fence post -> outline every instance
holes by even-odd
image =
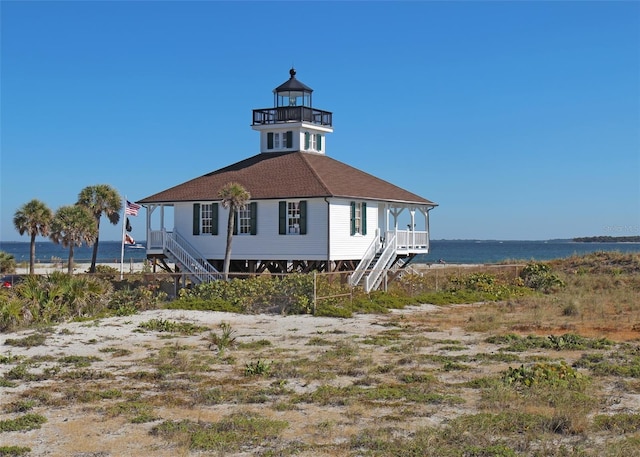
[[[317,291],[317,273],[314,269],[313,274],[313,300],[312,304],[313,314],[314,316],[316,313]]]

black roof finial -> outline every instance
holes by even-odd
[[[296,72],[294,68],[292,67],[289,72],[290,74],[291,79],[295,78]]]

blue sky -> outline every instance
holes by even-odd
[[[258,153],[259,134],[250,128],[252,109],[273,106],[272,90],[287,79],[290,66],[296,67],[298,79],[314,89],[314,107],[334,112],[334,132],[327,140],[327,154],[440,204],[431,214],[432,239],[543,239],[598,235],[640,235],[640,2],[126,2],[1,2],[1,83],[0,241],[24,240],[11,224],[16,209],[36,197],[54,209],[74,202],[83,187],[106,183],[134,201]],[[102,219],[101,240],[118,240],[121,229]],[[132,218],[134,238],[144,239],[144,217]]]

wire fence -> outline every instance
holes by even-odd
[[[393,287],[399,288],[409,295],[414,296],[422,293],[444,290],[463,278],[475,274],[488,274],[498,280],[510,283],[517,279],[526,264],[411,264],[403,269],[395,271],[391,270],[381,271],[383,279],[378,290],[386,291]],[[189,272],[153,270],[153,265],[149,261],[139,262],[132,261],[127,264],[99,262],[97,276],[112,280],[134,281],[141,284],[164,283],[164,291],[169,291],[170,295],[177,296],[180,289],[194,287]],[[318,302],[324,300],[348,298],[351,302],[355,294],[362,293],[362,285],[350,285],[349,280],[354,271],[338,271],[336,272],[313,272],[313,293],[312,304],[314,312]],[[55,271],[67,273],[67,263],[63,261],[50,264],[36,264],[36,274],[49,274]],[[229,279],[244,279],[260,276],[265,276],[275,278],[287,276],[292,273],[272,273],[267,271],[260,273],[229,273]],[[82,275],[88,273],[90,262],[79,261],[74,263],[74,275]],[[100,266],[111,267],[112,271],[101,270]],[[371,269],[364,274],[374,273]],[[29,271],[23,271],[18,273],[24,274]]]

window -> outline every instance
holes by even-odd
[[[293,131],[288,131],[280,133],[268,132],[267,135],[267,149],[284,149],[293,147]]]
[[[309,132],[305,132],[305,150],[321,151],[322,147],[322,138],[321,134],[310,134]]]
[[[249,202],[244,209],[240,209],[235,213],[234,235],[257,235],[257,202]]]
[[[238,210],[238,234],[249,234],[250,232],[251,221],[250,212],[248,208]]]
[[[201,204],[201,234],[212,234],[212,204]]]
[[[366,203],[362,202],[351,202],[351,235],[366,235]]]
[[[207,234],[212,235],[218,235],[218,203],[201,204],[197,203],[193,205],[193,235]]]
[[[287,216],[288,234],[300,234],[300,202],[287,202]]]
[[[306,235],[307,231],[307,203],[304,199],[300,201],[279,201],[279,235]]]

